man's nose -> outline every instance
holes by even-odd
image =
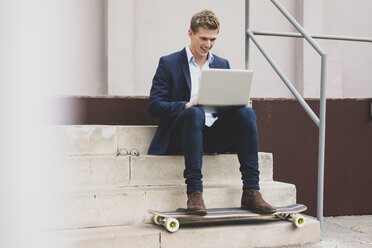
[[[211,46],[211,41],[209,40],[206,41],[206,46],[209,47]]]

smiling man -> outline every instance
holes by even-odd
[[[258,148],[258,142],[255,112],[250,108],[244,107],[218,113],[205,112],[201,107],[196,106],[201,70],[212,68],[230,69],[229,61],[211,53],[211,49],[216,41],[220,27],[219,20],[211,10],[203,10],[192,17],[189,32],[190,44],[180,51],[160,58],[159,64],[153,80],[150,96],[150,104],[149,109],[152,116],[160,118],[160,122],[149,149],[149,154],[153,155],[176,154],[183,154],[185,158],[185,165],[184,176],[188,194],[187,211],[191,214],[206,215],[207,211],[203,198],[202,169],[202,160],[203,152],[211,153],[237,152],[243,184],[243,192],[241,202],[242,208],[265,214],[275,212],[275,208],[264,201],[259,191]]]

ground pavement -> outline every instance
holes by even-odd
[[[306,248],[359,248],[359,247],[363,248],[372,247],[372,215],[363,215],[361,216],[350,216],[328,217],[324,217],[324,225],[322,241],[318,243],[300,246]],[[297,246],[286,246],[289,247],[299,247]]]

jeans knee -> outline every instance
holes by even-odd
[[[236,111],[237,117],[238,119],[245,122],[246,123],[256,123],[256,115],[253,109],[251,108],[245,107],[244,107],[237,109],[237,113]]]
[[[203,109],[199,107],[191,107],[189,108],[184,110],[185,121],[191,124],[198,126],[203,126],[205,121],[205,113]]]

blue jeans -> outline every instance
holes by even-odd
[[[185,165],[184,176],[187,187],[187,194],[197,191],[203,191],[202,177],[202,158],[203,152],[208,153],[213,153],[236,152],[240,163],[240,170],[242,177],[243,185],[243,189],[259,189],[258,150],[258,141],[256,121],[256,116],[253,109],[244,107],[237,108],[222,112],[218,114],[218,120],[210,127],[205,126],[205,114],[202,108],[195,106],[184,110],[177,116],[172,125],[171,130],[171,139],[167,154],[183,154],[185,158]]]

